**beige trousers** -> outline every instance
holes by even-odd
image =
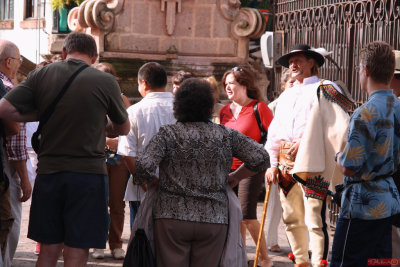
[[[312,251],[312,257],[311,261],[313,266],[319,267],[321,259],[326,259],[329,247],[328,231],[326,222],[326,205],[325,201],[312,198],[305,198],[302,186],[298,183],[296,183],[286,197],[280,189],[280,196],[283,212],[283,221],[286,227],[286,233],[293,253],[295,257],[296,264],[307,263],[309,260],[308,251],[310,238],[310,248]]]

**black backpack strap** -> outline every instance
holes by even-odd
[[[264,128],[261,122],[260,116],[258,110],[258,104],[259,102],[257,101],[254,106],[254,114],[256,118],[257,123],[260,130],[261,137],[260,142],[261,144],[265,144],[265,143],[267,139],[267,132]]]

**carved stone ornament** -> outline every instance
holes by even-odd
[[[180,13],[182,8],[181,4],[181,0],[161,0],[161,10],[162,12],[166,12],[166,27],[168,35],[172,35],[173,32],[175,27],[175,18],[176,12]]]
[[[240,38],[244,37],[249,38],[260,38],[265,31],[266,25],[266,21],[265,17],[261,14],[259,10],[252,8],[240,8],[239,13],[231,24],[231,31],[233,35]]]
[[[218,0],[218,7],[220,11],[224,18],[230,20],[234,20],[237,16],[239,13],[240,6],[241,4],[240,0]]]
[[[68,18],[68,24],[69,28],[73,31],[81,31],[86,28],[98,29],[105,32],[109,32],[113,28],[116,15],[122,10],[123,6],[124,0],[86,0],[78,7],[73,8],[69,13]]]

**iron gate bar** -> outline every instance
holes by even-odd
[[[394,49],[400,50],[400,0],[360,0],[356,1],[334,0],[275,0],[274,5],[274,31],[283,32],[283,54],[287,53],[295,44],[306,43],[313,47],[323,47],[328,51],[333,51],[332,58],[339,65],[340,69],[327,60],[320,70],[320,78],[332,80],[341,80],[345,83],[355,102],[355,107],[362,105],[367,99],[367,94],[363,93],[359,86],[359,78],[355,68],[359,61],[359,52],[367,43],[377,40],[385,41],[392,45]],[[273,74],[274,78],[272,92],[267,93],[270,101],[278,97],[281,91],[280,87],[281,67],[275,65]],[[336,224],[340,208],[333,203],[329,204],[329,213],[332,227]]]
[[[367,100],[367,95],[360,90],[358,83],[358,75],[354,69],[359,60],[358,56],[360,49],[370,42],[376,40],[385,41],[392,45],[394,49],[400,50],[400,0],[360,0],[356,1],[334,0],[276,0],[274,4],[275,16],[274,31],[283,31],[283,53],[287,53],[295,44],[306,43],[313,47],[323,47],[328,51],[333,51],[332,58],[339,64],[340,70],[328,60],[320,70],[320,77],[331,80],[342,80],[347,86],[355,101],[356,108]],[[268,94],[272,98],[271,101],[280,94],[280,82],[273,82],[274,86]],[[281,67],[277,66],[274,70],[275,81],[280,81]]]

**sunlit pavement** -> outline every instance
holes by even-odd
[[[33,252],[35,247],[35,242],[27,238],[27,232],[29,213],[30,201],[23,204],[23,209],[21,233],[18,248],[12,266],[19,267],[34,267],[37,257]],[[274,267],[290,266],[294,266],[287,257],[287,255],[290,251],[284,230],[284,226],[281,221],[279,228],[279,244],[281,247],[281,252],[275,253],[269,252],[274,262]],[[118,266],[122,266],[122,260],[114,260],[111,255],[110,251],[107,243],[107,248],[105,251],[105,258],[97,260],[92,258],[89,256],[88,266],[102,266],[107,267]],[[129,207],[127,203],[125,211],[125,224],[122,238],[124,243],[122,248],[126,251],[128,241],[130,236],[129,223]],[[246,242],[247,246],[248,258],[253,260],[256,248],[256,247],[250,235],[248,233]],[[262,214],[263,203],[258,203],[258,211],[259,221]],[[56,267],[63,267],[63,260],[61,256]],[[331,240],[332,236],[330,236]]]

